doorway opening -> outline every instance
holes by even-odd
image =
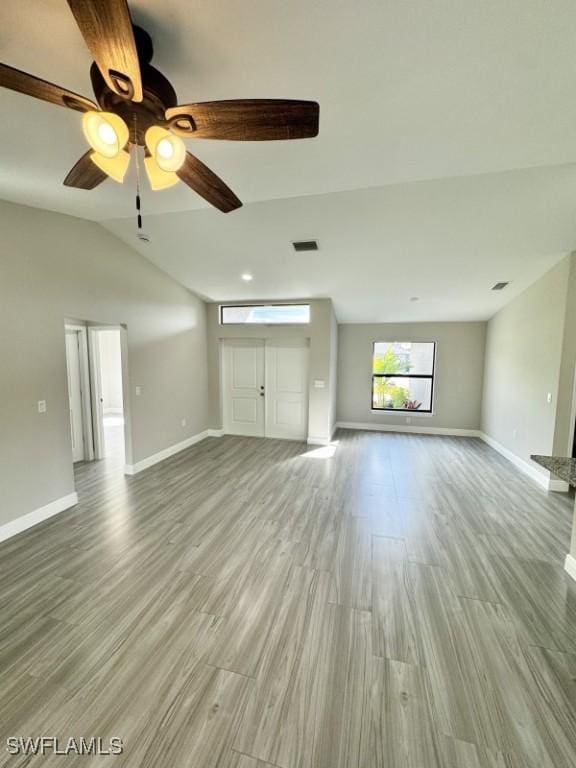
[[[77,467],[86,462],[102,461],[106,470],[123,469],[125,464],[125,413],[123,387],[122,328],[115,326],[102,326],[76,325],[67,323],[65,328],[66,334],[66,360],[73,464]]]
[[[298,440],[305,440],[308,432],[309,376],[309,344],[307,339],[231,339],[222,341],[222,398],[224,431],[229,434]]]
[[[97,395],[97,415],[99,437],[98,444],[97,457],[115,463],[123,464],[125,452],[124,443],[124,413],[121,346],[120,329],[90,329],[94,340],[94,372]]]

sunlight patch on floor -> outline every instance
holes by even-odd
[[[335,454],[338,443],[337,440],[329,445],[319,447],[306,452],[300,455],[303,457],[308,458],[321,459],[325,459],[332,458]]]

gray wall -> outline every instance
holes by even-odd
[[[219,304],[208,304],[209,389],[211,395],[210,426],[216,429],[222,428],[222,423],[220,354],[221,340],[227,338],[308,338],[310,342],[309,428],[309,439],[320,440],[328,440],[331,434],[331,421],[335,398],[335,381],[330,371],[332,356],[332,341],[335,337],[335,322],[331,299],[318,299],[312,300],[302,299],[301,302],[311,304],[311,321],[309,325],[288,325],[284,326],[264,325],[219,325]],[[323,379],[326,385],[322,390],[313,386],[313,379]],[[267,303],[262,301],[243,301],[242,303]]]
[[[361,324],[339,324],[338,367],[338,394],[337,421],[373,425],[406,426],[408,416],[412,427],[430,427],[456,429],[478,429],[480,425],[482,378],[486,324],[482,322],[449,323]],[[417,414],[390,414],[371,410],[371,390],[372,346],[375,341],[436,341],[436,371],[434,389],[433,415]]]
[[[142,386],[142,397],[131,397],[133,463],[141,460],[208,428],[207,362],[205,304],[97,224],[66,216],[0,202],[0,230],[2,234],[0,261],[0,354],[3,363],[0,373],[0,525],[74,492],[66,378],[64,319],[73,318],[110,324],[125,324],[127,329],[129,374],[132,393],[135,384]],[[47,400],[47,414],[37,414],[37,400]],[[181,428],[181,418],[187,418],[187,427]]]
[[[573,257],[568,256],[493,317],[488,324],[482,417],[482,431],[521,459],[530,462],[530,454],[552,454],[554,450],[566,456],[575,359],[575,327],[567,328],[567,322],[574,324],[574,293],[570,315],[567,314],[569,285],[574,289]],[[551,393],[551,403],[546,399]]]

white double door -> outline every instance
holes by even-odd
[[[237,339],[223,341],[223,412],[224,432],[231,434],[300,440],[306,439],[308,431],[308,341],[304,339],[284,340]]]

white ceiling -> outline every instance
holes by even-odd
[[[211,299],[332,296],[341,321],[486,318],[576,245],[576,56],[574,49],[576,6],[572,0],[446,0],[442,2],[377,0],[245,0],[137,0],[130,4],[135,20],[151,32],[157,49],[153,63],[171,79],[181,100],[254,97],[311,98],[321,103],[320,137],[314,140],[255,144],[197,141],[193,150],[228,183],[247,205],[227,216],[213,210],[184,186],[144,196],[145,223],[154,240],[146,247],[133,237],[133,191],[129,180],[121,186],[109,181],[93,192],[65,189],[60,182],[85,149],[78,114],[4,90],[0,91],[0,198],[98,220],[192,289]],[[3,0],[0,31],[0,60],[90,96],[90,58],[64,0]],[[292,255],[288,242],[299,237],[318,237],[322,249],[318,254]],[[487,290],[495,281],[514,280],[506,292],[496,296]],[[255,281],[247,287],[238,278],[244,268],[254,271]]]
[[[215,300],[332,297],[340,322],[364,322],[426,320],[474,320],[487,318],[549,268],[576,242],[576,164],[438,181],[416,183],[255,203],[225,218],[216,211],[199,210],[146,217],[144,227],[153,240],[143,245],[134,237],[134,221],[118,219],[105,222],[105,226],[186,285]],[[310,253],[294,253],[290,240],[318,237],[321,250]],[[511,279],[512,285],[501,293],[490,292],[494,282]],[[239,279],[244,270],[254,274],[254,281],[247,285]],[[417,295],[419,302],[408,301]]]

